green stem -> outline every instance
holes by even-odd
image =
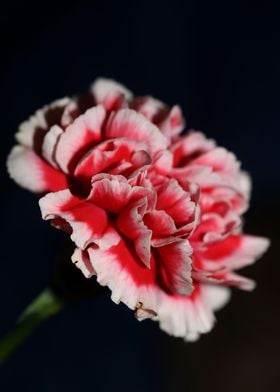
[[[20,344],[22,344],[31,334],[43,321],[56,314],[63,308],[63,301],[49,288],[47,288],[41,292],[37,298],[28,306],[19,318],[13,330],[10,331],[0,342],[0,364],[2,364],[17,348]]]

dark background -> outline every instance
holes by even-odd
[[[252,173],[254,188],[251,208],[246,217],[246,228],[249,233],[270,236],[273,246],[264,258],[245,272],[259,283],[257,290],[250,294],[234,291],[231,303],[217,315],[218,323],[213,331],[194,344],[186,344],[161,332],[156,324],[148,321],[140,324],[124,306],[115,306],[106,294],[95,300],[87,299],[74,302],[64,312],[44,325],[0,370],[0,391],[40,391],[44,392],[108,391],[215,392],[280,391],[280,361],[279,252],[277,248],[280,218],[279,209],[280,183],[279,145],[280,141],[279,98],[280,77],[279,12],[275,2],[226,1],[220,4],[209,1],[108,1],[38,2],[11,1],[1,7],[0,19],[1,57],[0,65],[1,107],[1,228],[0,333],[4,334],[12,325],[18,314],[49,282],[53,275],[54,261],[64,236],[41,220],[35,196],[16,186],[8,177],[5,170],[6,155],[14,143],[13,137],[19,123],[43,105],[57,98],[83,91],[98,76],[112,77],[126,85],[138,95],[150,93],[170,104],[181,103],[189,127],[200,129],[237,154],[245,169]]]

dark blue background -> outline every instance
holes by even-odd
[[[16,0],[3,6],[0,17],[1,65],[1,227],[0,334],[5,333],[26,304],[48,284],[53,275],[54,261],[64,236],[42,222],[35,196],[17,187],[7,176],[4,165],[9,150],[14,143],[13,137],[19,123],[43,105],[59,97],[83,91],[98,76],[112,77],[122,82],[138,95],[150,93],[170,104],[180,103],[190,127],[200,129],[238,155],[245,169],[251,172],[254,183],[252,206],[246,218],[248,232],[271,236],[275,243],[265,258],[245,273],[258,280],[258,289],[252,294],[234,292],[231,304],[218,314],[218,323],[213,332],[194,344],[185,344],[160,332],[156,324],[149,322],[139,324],[125,307],[114,305],[106,295],[95,300],[88,299],[74,302],[63,313],[46,324],[0,369],[0,391],[112,391],[205,391],[275,391],[279,389],[280,318],[279,313],[279,253],[277,249],[279,226],[280,167],[279,162],[279,92],[280,82],[279,12],[275,3],[251,1],[215,3],[208,1],[101,1],[75,3],[50,1],[34,4]]]

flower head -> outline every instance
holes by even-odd
[[[254,282],[239,275],[235,271],[255,261],[268,248],[268,239],[243,234],[241,217],[248,207],[250,188],[249,176],[240,169],[240,165],[233,154],[219,147],[200,132],[192,131],[180,136],[185,124],[180,108],[176,105],[172,108],[149,96],[137,98],[126,88],[111,80],[99,79],[93,85],[88,94],[78,97],[61,99],[39,110],[22,125],[16,137],[19,144],[13,148],[8,159],[8,169],[11,176],[18,184],[32,191],[45,194],[39,201],[43,219],[50,220],[54,226],[67,232],[76,246],[71,259],[87,278],[94,276],[101,285],[108,286],[112,292],[112,300],[117,303],[121,301],[134,311],[139,320],[150,318],[159,321],[161,328],[172,335],[194,340],[202,333],[208,332],[214,324],[214,312],[225,304],[229,297],[229,285],[250,291],[254,286]]]

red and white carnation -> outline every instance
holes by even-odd
[[[134,98],[130,91],[112,80],[98,79],[85,96],[61,99],[39,110],[21,125],[16,137],[19,144],[12,149],[8,159],[8,168],[10,175],[19,185],[32,191],[45,194],[39,201],[43,219],[50,220],[54,226],[67,232],[76,246],[72,260],[87,278],[94,276],[101,285],[108,286],[112,293],[112,300],[117,303],[121,301],[134,311],[139,320],[147,318],[158,320],[161,328],[170,334],[193,341],[212,328],[215,320],[214,311],[222,307],[229,299],[229,287],[233,286],[245,290],[252,290],[255,282],[239,275],[235,271],[252,263],[264,253],[270,243],[267,239],[243,234],[241,217],[248,207],[250,188],[249,176],[240,169],[240,165],[234,155],[207,138],[200,132],[192,131],[180,136],[185,124],[181,110],[177,105],[172,108],[149,96]]]

